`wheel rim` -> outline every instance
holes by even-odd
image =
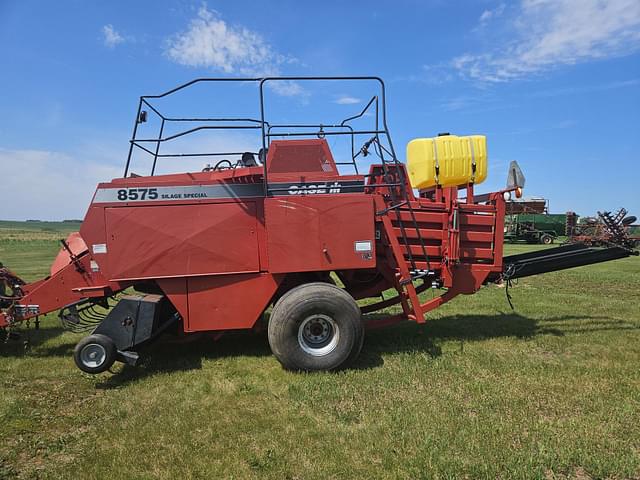
[[[93,368],[97,368],[103,365],[106,359],[107,355],[106,349],[102,345],[96,344],[87,344],[82,350],[80,356],[81,361],[86,367]]]
[[[306,318],[300,325],[298,331],[298,342],[303,351],[313,356],[324,356],[334,351],[338,344],[339,340],[339,329],[337,324],[331,317],[321,314],[315,314]]]

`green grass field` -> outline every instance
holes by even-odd
[[[275,479],[412,478],[640,478],[640,259],[635,258],[524,279],[512,290],[516,311],[510,311],[503,288],[491,286],[472,296],[460,297],[434,312],[426,327],[408,324],[368,333],[362,355],[353,369],[336,373],[304,374],[284,372],[269,350],[266,337],[234,336],[183,343],[160,342],[153,346],[141,368],[114,367],[115,373],[88,376],[76,369],[70,354],[80,337],[62,330],[53,314],[44,320],[40,331],[29,330],[32,348],[26,355],[18,341],[0,345],[0,478],[103,479],[271,478]],[[56,240],[78,225],[0,222],[0,260],[30,281],[45,275],[59,247]],[[508,246],[509,252],[527,250],[527,246]]]

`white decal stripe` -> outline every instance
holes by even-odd
[[[211,199],[232,199],[241,198],[264,197],[264,188],[262,184],[218,184],[214,185],[170,186],[161,186],[155,187],[149,186],[113,188],[101,188],[97,190],[92,203],[124,203],[157,202]],[[269,184],[270,195],[297,195],[320,194],[353,193],[360,193],[364,191],[364,181],[331,181],[329,182],[285,183],[273,183]]]
[[[212,198],[228,198],[259,197],[264,196],[263,186],[259,184],[245,184],[231,185],[220,184],[216,185],[139,187],[105,188],[98,189],[94,199],[94,203],[110,203],[121,202],[134,203],[152,201],[156,202],[184,200],[194,200]]]

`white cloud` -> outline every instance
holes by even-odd
[[[113,48],[119,44],[123,43],[126,39],[118,32],[117,32],[111,24],[103,26],[102,31],[103,35],[103,39],[104,45],[109,48]]]
[[[187,30],[178,34],[169,39],[166,55],[172,60],[179,64],[192,67],[205,67],[226,73],[239,73],[245,75],[274,75],[278,74],[280,66],[294,60],[276,52],[264,39],[259,33],[252,31],[241,25],[231,25],[224,21],[217,12],[208,9],[204,4],[199,10],[197,16],[191,21]]]
[[[503,2],[494,9],[484,10],[481,15],[479,19],[480,24],[483,25],[487,24],[491,20],[500,16],[504,13],[506,6]]]
[[[361,103],[361,99],[346,95],[342,95],[335,100],[334,103],[341,105],[351,105]]]
[[[498,48],[481,53],[465,54],[454,59],[451,64],[463,77],[486,82],[501,82],[537,74],[565,65],[572,65],[596,59],[616,57],[634,53],[640,50],[640,0],[522,0],[516,16],[511,23],[513,40]],[[493,17],[493,13],[482,14],[480,22]]]
[[[282,96],[292,97],[293,96],[300,96],[307,97],[308,93],[300,84],[294,81],[286,80],[276,81],[268,82],[267,84],[273,91]]]
[[[57,152],[34,150],[10,150],[0,148],[0,170],[2,174],[2,185],[4,197],[11,199],[11,209],[5,208],[0,214],[0,219],[21,220],[28,219],[59,220],[73,218],[83,218],[98,183],[108,181],[122,175],[122,167],[107,163],[95,163],[77,159],[72,156]]]
[[[283,66],[298,62],[295,58],[278,53],[260,34],[240,25],[232,25],[223,20],[215,10],[209,10],[204,3],[198,11],[197,15],[190,23],[186,30],[173,36],[168,40],[165,55],[178,64],[190,67],[205,67],[223,73],[254,77],[279,76]],[[299,96],[305,98],[309,95],[299,83],[292,81],[275,81],[268,84],[272,91],[281,96]]]

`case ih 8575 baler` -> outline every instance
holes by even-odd
[[[0,326],[6,330],[25,320],[58,310],[64,325],[75,330],[86,328],[93,331],[78,343],[74,355],[77,366],[87,373],[105,372],[116,360],[135,365],[139,348],[170,328],[189,333],[258,329],[266,310],[273,305],[268,321],[268,337],[273,353],[286,368],[306,370],[339,369],[360,354],[366,326],[388,325],[405,319],[425,323],[425,314],[460,294],[471,294],[489,283],[636,255],[624,235],[603,249],[574,245],[503,257],[505,199],[520,194],[524,179],[516,164],[511,166],[505,190],[478,195],[473,187],[487,176],[485,137],[457,137],[449,135],[411,141],[407,150],[408,168],[397,159],[386,122],[384,83],[376,77],[342,78],[247,78],[234,81],[257,85],[260,109],[257,118],[174,118],[161,114],[156,101],[196,84],[228,85],[229,79],[198,79],[161,95],[141,97],[124,176],[98,186],[80,229],[65,240],[47,278],[27,284],[7,268],[0,268]],[[275,82],[302,82],[341,80],[371,82],[379,89],[360,113],[333,125],[276,124],[265,116],[265,88]],[[197,131],[237,128],[256,129],[263,139],[258,152],[167,154],[160,147],[171,141]],[[222,158],[215,165],[196,173],[155,175],[157,162],[165,157],[191,156]],[[344,134],[351,144],[351,159],[336,162],[326,140]],[[134,151],[145,152],[152,160],[151,176],[130,174],[130,160]],[[140,138],[140,126],[150,114],[156,116],[160,126],[157,138]],[[397,304],[403,312],[364,323],[362,315]],[[360,307],[356,300],[377,297],[390,288],[398,294]],[[358,172],[358,162],[368,154],[376,158],[365,175]],[[168,136],[165,131],[176,122],[191,122],[191,128]],[[422,302],[418,293],[434,288],[442,294]],[[353,126],[365,120],[373,125],[364,129]],[[354,170],[343,175],[337,168]]]

